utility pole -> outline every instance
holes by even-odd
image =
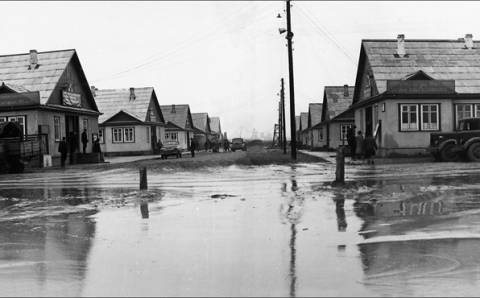
[[[290,0],[287,0],[286,3],[287,30],[287,34],[286,38],[288,42],[288,53],[289,75],[289,84],[290,106],[290,115],[291,137],[291,156],[294,161],[297,157],[296,146],[296,142],[295,119],[295,110],[294,87],[294,82],[293,65],[292,42],[293,34],[291,30],[291,21],[290,4]]]
[[[285,79],[281,78],[281,90],[280,95],[282,111],[282,124],[281,131],[283,143],[283,153],[286,154],[287,152],[287,142],[286,135],[285,108],[285,99],[284,84],[284,80]]]
[[[283,143],[283,139],[282,128],[283,124],[282,123],[283,119],[282,118],[282,104],[281,100],[279,100],[278,105],[278,117],[279,133],[278,142],[279,140],[278,146],[281,147]]]

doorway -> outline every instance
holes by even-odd
[[[373,113],[372,106],[370,106],[365,109],[365,125],[366,123],[365,132],[365,136],[368,135],[373,135],[373,118],[372,120]]]
[[[78,150],[79,148],[80,139],[79,122],[79,117],[74,115],[65,115],[65,129],[67,141],[69,140],[70,133],[74,133],[76,137],[76,148],[74,149]]]
[[[156,126],[152,126],[150,127],[151,131],[151,143],[152,149],[155,153],[156,150],[157,140],[157,135]]]

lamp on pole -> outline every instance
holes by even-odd
[[[291,29],[291,19],[290,6],[291,8],[290,0],[286,0],[286,11],[287,25],[287,29],[282,28],[278,29],[280,34],[287,32],[286,37],[287,41],[288,53],[289,79],[289,86],[290,108],[290,117],[291,139],[291,156],[294,161],[297,157],[296,146],[296,142],[295,119],[295,109],[294,86],[293,59],[292,46],[293,33]]]

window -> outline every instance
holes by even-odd
[[[422,125],[421,129],[424,130],[439,130],[439,121],[438,112],[439,114],[438,104],[422,104],[421,106],[422,120]]]
[[[5,117],[0,117],[0,123],[6,122],[7,120],[7,118]]]
[[[401,119],[400,124],[401,124],[400,129],[402,131],[415,131],[419,129],[418,124],[418,107],[415,103],[415,105],[409,104],[401,104],[400,107],[401,111],[400,116]]]
[[[60,117],[58,116],[54,116],[54,133],[55,141],[60,141],[61,139],[60,122]]]
[[[176,132],[170,132],[168,133],[169,132],[165,133],[165,140],[168,141],[176,141],[178,136]]]
[[[456,120],[457,124],[456,125],[457,129],[459,129],[459,121],[466,118],[472,118],[473,116],[472,104],[457,104],[456,107]]]
[[[124,142],[134,142],[134,128],[132,127],[128,127],[130,128],[124,128]]]
[[[87,118],[83,118],[83,127],[82,132],[84,128],[85,129],[88,131],[88,120]]]
[[[21,128],[22,131],[24,136],[26,135],[26,125],[25,127],[26,120],[26,116],[9,116],[8,119],[9,122],[17,122]]]
[[[104,138],[104,129],[102,128],[103,129],[99,129],[98,138],[99,136],[99,142],[103,144],[105,143]]]
[[[121,128],[112,128],[112,142],[115,143],[123,142],[123,129]]]
[[[149,143],[150,143],[150,127],[146,127],[146,142]]]
[[[346,140],[347,138],[347,134],[348,130],[352,127],[352,124],[342,124],[340,127],[340,140]]]

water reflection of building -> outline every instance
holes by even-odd
[[[5,244],[0,249],[0,285],[3,295],[12,296],[81,296],[84,278],[86,273],[88,256],[95,232],[95,222],[89,217],[97,212],[83,208],[69,209],[64,200],[58,199],[64,191],[60,189],[40,189],[28,190],[29,195],[37,196],[37,201],[30,205],[24,206],[23,212],[12,211],[13,215],[20,219],[5,221],[0,225],[0,241]],[[80,190],[80,194],[72,197],[84,196],[85,192]],[[21,194],[19,190],[10,190],[10,192]],[[42,199],[47,195],[49,200]],[[72,203],[76,200],[67,200]]]

